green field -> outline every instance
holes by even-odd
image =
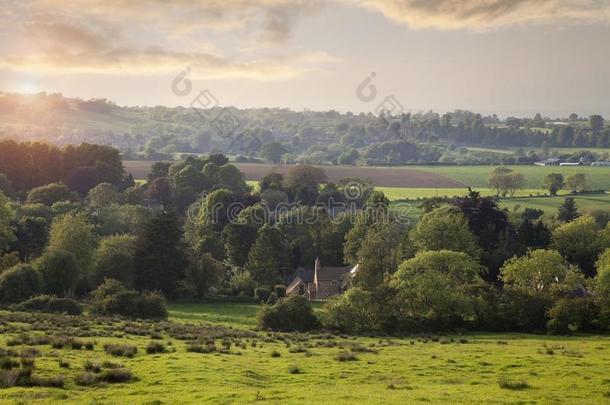
[[[519,165],[515,166],[506,166],[525,175],[527,182],[524,188],[531,189],[540,189],[545,176],[550,173],[561,173],[565,177],[571,174],[580,173],[586,174],[587,181],[591,189],[610,190],[610,167],[593,167],[589,166],[567,167],[543,167],[532,165]],[[488,176],[495,166],[416,166],[417,170],[420,170],[443,175],[475,188],[487,188]]]
[[[3,331],[0,337],[0,346],[18,353],[28,348],[37,350],[33,375],[41,377],[64,375],[64,388],[30,387],[0,388],[0,403],[174,404],[191,403],[229,404],[234,403],[334,403],[338,404],[405,403],[545,403],[589,404],[607,403],[610,392],[610,379],[606,373],[610,357],[610,338],[598,336],[558,337],[512,334],[475,334],[432,337],[395,338],[352,337],[324,334],[275,334],[252,331],[255,305],[213,304],[171,305],[171,321],[158,324],[106,319],[102,322],[94,318],[0,313]],[[120,364],[133,373],[132,382],[80,386],[75,383],[76,376],[83,373],[86,360],[102,366],[101,376],[106,372],[104,361]],[[41,343],[36,345],[8,345],[9,340],[23,336],[55,336],[60,334],[78,336],[77,340],[96,342],[93,350],[77,349]],[[133,358],[111,356],[102,349],[107,342],[137,346],[138,352]],[[215,341],[215,350],[209,353],[187,352],[188,343],[198,340]],[[147,354],[145,348],[152,341],[165,344],[166,353]],[[337,355],[347,350],[356,356],[353,361],[339,361]],[[231,346],[223,350],[222,341]]]
[[[517,207],[520,211],[526,208],[542,209],[548,215],[555,215],[559,207],[565,200],[565,196],[559,196],[555,197],[517,197],[500,199],[499,206],[513,212]],[[572,196],[575,200],[577,207],[581,213],[586,214],[594,210],[599,210],[610,211],[610,194],[596,194],[590,195]],[[398,213],[403,220],[413,223],[418,223],[423,211],[419,208],[423,201],[409,201],[393,200],[389,206],[394,212]]]
[[[522,210],[525,207],[544,210],[546,214],[556,214],[559,207],[563,202],[566,197],[546,197],[542,198],[519,198],[505,199],[501,201],[500,206],[513,211],[516,206],[520,206]],[[586,213],[590,212],[593,210],[603,210],[610,211],[610,194],[598,194],[596,195],[590,195],[574,196],[577,207],[581,213]]]
[[[465,147],[465,149],[475,152],[489,152],[505,154],[513,154],[516,150],[521,149],[526,152],[533,151],[537,153],[543,152],[543,148],[531,148],[527,147],[523,148],[514,147],[506,148],[499,148],[473,147]],[[584,151],[588,151],[596,153],[610,153],[610,148],[600,148],[578,147],[563,147],[561,148],[550,148],[547,152],[553,152],[559,155],[576,153]]]
[[[375,189],[381,191],[392,201],[406,199],[413,199],[439,197],[443,198],[448,197],[462,196],[468,193],[468,188],[406,188],[384,187],[375,187]],[[541,189],[523,189],[515,191],[515,197],[521,196],[522,197],[545,195],[545,191]],[[495,191],[488,188],[473,188],[484,196],[494,196],[496,195]]]

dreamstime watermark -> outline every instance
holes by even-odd
[[[203,89],[190,101],[190,106],[199,116],[204,121],[208,121],[211,128],[221,137],[228,137],[232,135],[242,126],[242,122],[236,114],[231,109],[221,107],[218,98],[214,95],[210,89]],[[180,97],[185,97],[191,94],[193,87],[192,81],[188,77],[191,73],[191,67],[189,66],[178,74],[173,80],[171,84],[171,89],[174,94]],[[211,116],[205,115],[204,110],[208,110]]]
[[[356,95],[359,100],[363,102],[368,103],[375,101],[377,98],[378,92],[377,87],[373,84],[373,80],[378,76],[373,71],[369,76],[365,77],[356,89]],[[404,107],[393,94],[389,94],[374,108],[374,112],[378,115],[395,116],[402,114],[404,111]]]
[[[249,206],[241,202],[233,202],[229,204],[218,202],[209,207],[205,194],[196,202],[189,207],[186,214],[188,221],[195,224],[212,224],[216,225],[239,224],[261,225],[276,222],[286,225],[314,225],[319,223],[323,220],[338,225],[348,222],[354,226],[359,213],[365,214],[370,224],[388,223],[396,221],[407,224],[411,221],[410,213],[412,208],[410,204],[402,202],[392,205],[391,210],[385,202],[369,203],[364,204],[359,200],[364,196],[365,190],[358,182],[350,182],[343,189],[343,198],[339,200],[331,197],[312,206],[304,205],[300,202],[282,202],[271,207],[263,200],[257,207]],[[308,207],[312,209],[300,209],[300,208]]]

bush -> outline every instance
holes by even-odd
[[[146,350],[146,354],[164,353],[166,350],[165,346],[162,343],[158,342],[151,342],[147,345]]]
[[[132,381],[133,376],[130,370],[123,368],[115,368],[111,369],[108,369],[101,372],[88,372],[82,373],[76,376],[75,381],[77,385],[88,386],[96,385],[102,383],[122,383]]]
[[[599,316],[599,310],[592,298],[588,297],[580,297],[576,298],[565,298],[558,301],[555,304],[548,312],[549,321],[547,323],[547,331],[552,334],[567,334],[573,332],[588,332],[596,329],[596,322]]]
[[[115,356],[132,358],[137,352],[137,347],[129,345],[109,344],[105,344],[104,347],[105,352],[111,355]]]
[[[260,288],[260,287],[255,289],[254,294],[256,300],[260,303],[266,303],[268,300],[271,292],[266,288]]]
[[[357,359],[356,355],[351,351],[347,350],[349,351],[343,351],[338,353],[336,357],[336,360],[343,362],[350,361],[356,361]]]
[[[512,390],[523,390],[531,387],[530,386],[527,381],[523,380],[512,379],[506,376],[498,376],[497,382],[500,388]]]
[[[379,316],[374,298],[370,292],[357,288],[352,288],[339,297],[329,302],[326,306],[326,310],[324,320],[324,326],[330,329],[339,330],[343,332],[356,333],[373,330],[377,327]]]
[[[59,296],[68,296],[72,294],[81,276],[78,261],[76,257],[73,253],[63,250],[58,250],[47,251],[36,263],[37,269],[43,277],[45,285],[45,289],[47,293]]]
[[[312,309],[308,300],[301,296],[291,296],[282,299],[273,305],[264,305],[258,312],[257,317],[258,327],[264,330],[285,331],[307,331],[315,329],[319,327],[319,322]]]
[[[7,304],[18,303],[41,293],[43,288],[43,281],[39,272],[35,270],[32,266],[24,264],[20,264],[3,272],[0,276],[0,302]]]
[[[139,310],[139,317],[147,319],[166,319],[168,315],[166,305],[166,301],[164,297],[160,293],[156,292],[146,292],[141,295],[138,306]]]
[[[50,295],[39,295],[22,302],[14,306],[14,309],[18,311],[54,313],[73,315],[81,315],[83,311],[82,305],[75,300],[67,298],[60,298]]]
[[[92,292],[92,312],[101,315],[121,315],[127,317],[151,319],[163,319],[167,318],[166,302],[161,294],[153,292],[149,292],[141,294],[133,290],[128,289],[121,283],[115,280],[110,279],[106,279],[97,289]]]

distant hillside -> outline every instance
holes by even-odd
[[[0,137],[8,137],[23,141],[43,140],[60,145],[81,143],[108,144],[118,148],[125,159],[172,159],[182,154],[221,152],[231,156],[238,162],[263,163],[304,163],[326,165],[383,165],[440,163],[447,164],[496,164],[528,163],[564,152],[563,158],[577,160],[586,153],[589,159],[607,159],[608,151],[583,152],[586,148],[610,148],[610,132],[601,116],[560,118],[541,117],[500,119],[496,116],[482,116],[472,112],[459,110],[442,115],[432,112],[389,114],[380,115],[306,111],[297,112],[286,109],[268,108],[238,110],[232,107],[201,109],[182,107],[133,107],[119,106],[105,99],[84,100],[64,97],[60,94],[23,95],[0,93]],[[573,148],[562,152],[559,148]]]

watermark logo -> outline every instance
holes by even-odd
[[[373,81],[378,76],[374,71],[368,76],[366,76],[356,88],[356,95],[359,100],[366,103],[372,102],[377,99],[378,91]],[[404,111],[404,107],[393,94],[390,94],[385,97],[377,106],[374,111],[377,115],[394,116],[401,115]]]
[[[372,82],[375,77],[377,73],[373,72],[368,76],[361,82],[357,88],[356,93],[358,99],[363,102],[371,102],[376,98],[377,94],[377,90],[376,86]]]
[[[375,110],[375,113],[379,115],[384,115],[389,116],[403,114],[404,108],[400,102],[396,98],[394,95],[389,95],[379,104]]]
[[[210,126],[216,133],[219,137],[228,137],[232,135],[242,127],[243,123],[232,109],[221,107],[218,98],[214,95],[210,89],[203,89],[192,100],[189,105],[193,111],[197,113],[203,122],[208,122]],[[193,87],[192,81],[188,78],[192,70],[190,66],[179,73],[173,80],[171,84],[171,91],[176,95],[180,97],[185,97],[191,94]],[[206,109],[211,114],[205,114]]]

